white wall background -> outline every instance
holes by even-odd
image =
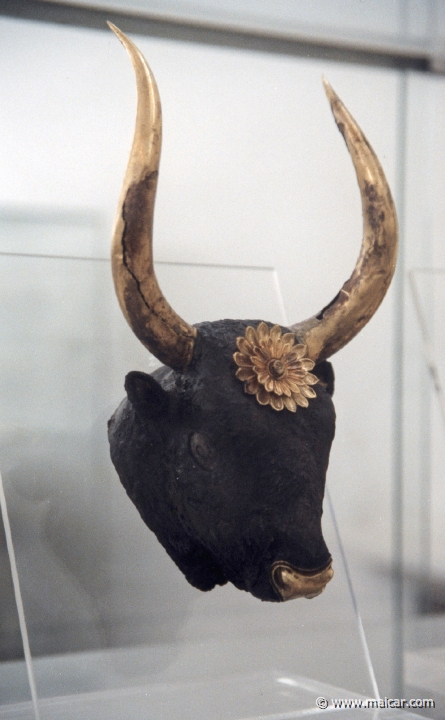
[[[209,48],[141,37],[136,39],[153,67],[163,100],[164,142],[155,223],[155,251],[157,260],[269,266],[277,269],[290,322],[300,320],[320,309],[333,297],[354,266],[361,240],[361,210],[353,169],[321,87],[321,74],[325,74],[364,128],[382,162],[390,183],[394,186],[397,80],[395,72],[234,50]],[[108,257],[109,234],[129,149],[134,120],[135,92],[130,62],[112,34],[2,19],[0,26],[2,50],[0,80],[2,87],[0,205],[95,213],[102,220],[103,234],[78,253]],[[370,326],[336,359],[338,429],[329,479],[338,497],[338,510],[351,528],[372,533],[372,542],[365,540],[371,552],[387,554],[390,456],[391,302],[389,297]],[[76,255],[78,250],[71,245],[56,254]],[[33,252],[49,253],[42,242]],[[375,508],[376,490],[383,501]]]
[[[420,328],[414,309],[411,292],[407,285],[405,300],[405,362],[406,370],[405,385],[406,411],[405,428],[405,481],[406,517],[405,542],[412,569],[417,568],[421,572],[430,561],[433,577],[443,578],[445,574],[444,471],[445,429],[440,415],[437,397],[433,394],[431,380],[425,371],[424,352],[419,336]],[[408,93],[408,129],[406,195],[406,271],[417,268],[445,269],[445,251],[444,232],[445,222],[444,205],[445,179],[443,159],[445,155],[445,112],[444,99],[445,81],[443,77],[426,76],[413,74],[410,78]],[[438,365],[442,386],[445,380],[445,368],[443,362],[443,312],[444,284],[442,275],[416,275],[423,310],[433,342],[435,358]],[[425,510],[430,516],[430,557],[425,557],[425,549],[419,539],[421,534],[420,519]],[[432,432],[432,445],[428,439],[428,433]]]

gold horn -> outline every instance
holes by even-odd
[[[323,78],[324,87],[337,125],[344,138],[354,165],[362,201],[363,223],[363,237],[361,250],[355,269],[336,297],[318,314],[291,327],[301,342],[307,345],[307,355],[316,362],[326,359],[346,345],[364,326],[374,314],[382,301],[390,284],[396,265],[398,238],[397,216],[392,196],[382,168],[371,146],[355,121],[327,81]]]
[[[160,100],[155,80],[147,63],[135,45],[113,23],[107,23],[129,53],[135,71],[138,97],[136,123],[133,143],[118,206],[113,235],[112,250],[112,271],[117,296],[124,315],[133,331],[146,348],[162,362],[175,370],[184,371],[192,360],[197,330],[178,316],[164,297],[156,279],[153,261],[152,238],[154,207],[160,158],[162,125]]]

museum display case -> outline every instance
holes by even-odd
[[[0,335],[0,459],[2,520],[0,535],[0,718],[43,720],[66,718],[151,718],[158,720],[283,720],[330,711],[316,705],[317,698],[412,697],[436,699],[437,713],[417,709],[419,714],[442,717],[444,684],[443,429],[440,404],[444,385],[442,322],[445,286],[441,201],[445,188],[443,79],[401,62],[311,55],[291,45],[247,43],[231,36],[212,40],[145,24],[140,36],[131,17],[125,26],[155,70],[164,105],[164,143],[156,215],[156,272],[165,297],[188,323],[225,318],[256,318],[284,324],[307,317],[330,301],[353,268],[361,241],[360,201],[352,166],[323,94],[320,78],[323,72],[356,117],[377,153],[396,199],[403,245],[396,279],[379,311],[357,340],[335,356],[337,429],[328,470],[322,532],[333,558],[334,577],[320,597],[267,604],[229,585],[204,593],[190,586],[130,503],[109,458],[106,423],[122,399],[127,371],[152,372],[158,365],[126,326],[115,297],[108,258],[112,219],[131,139],[134,108],[133,75],[120,45],[101,25],[84,26],[2,16],[1,89],[7,111],[0,118],[3,181],[0,185],[0,288],[3,320]],[[406,23],[398,40],[411,51],[420,23]]]
[[[6,253],[0,255],[2,298],[7,320],[0,353],[3,397],[1,427],[1,469],[3,484],[3,517],[8,516],[9,563],[2,548],[6,578],[11,571],[22,625],[15,641],[29,643],[26,660],[19,659],[24,649],[17,644],[14,660],[0,662],[0,717],[33,717],[31,688],[42,718],[114,717],[199,718],[295,717],[316,711],[316,697],[341,695],[340,687],[374,698],[373,673],[357,617],[343,550],[331,503],[326,500],[323,530],[334,559],[335,579],[318,598],[279,604],[262,603],[229,585],[205,594],[189,586],[130,503],[110,462],[105,423],[123,396],[123,378],[128,370],[152,371],[157,363],[137,341],[122,318],[113,293],[109,261]],[[194,322],[204,311],[207,319],[238,316],[271,317],[285,323],[283,304],[275,271],[268,269],[158,263],[156,269],[160,283],[176,309]],[[242,293],[227,294],[227,287],[242,287]],[[1,592],[12,592],[9,580]]]

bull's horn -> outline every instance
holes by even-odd
[[[305,321],[293,325],[291,329],[296,333],[299,341],[307,345],[308,355],[313,361],[321,361],[331,356],[349,342],[373,316],[383,299],[390,284],[396,265],[398,238],[397,216],[391,193],[381,166],[371,146],[355,121],[327,81],[323,78],[325,88],[338,128],[343,135],[354,164],[362,201],[363,223],[363,238],[361,250],[356,266],[350,278],[343,286],[338,294],[321,312]]]
[[[133,331],[146,348],[162,362],[179,372],[185,370],[192,359],[197,331],[178,316],[165,299],[158,284],[154,271],[152,245],[153,215],[161,147],[161,105],[155,80],[144,58],[135,45],[114,24],[108,23],[130,55],[135,70],[138,98],[136,124],[132,148],[119,202],[113,235],[112,250],[112,269],[116,292],[123,313]]]

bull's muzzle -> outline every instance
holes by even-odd
[[[303,597],[311,599],[322,593],[327,584],[332,578],[334,574],[332,567],[332,560],[330,559],[328,564],[320,570],[312,571],[307,571],[295,568],[283,561],[278,561],[273,564],[271,570],[271,577],[273,585],[278,592],[283,601]]]

